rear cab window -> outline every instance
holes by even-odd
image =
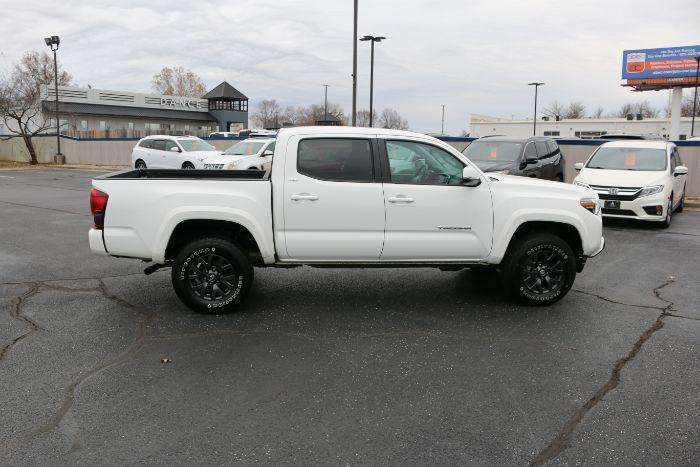
[[[371,141],[367,139],[343,138],[312,138],[301,140],[298,145],[297,166],[298,173],[312,178],[329,181],[348,182],[372,182],[374,178],[373,158]]]

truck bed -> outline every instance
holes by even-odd
[[[95,178],[98,179],[227,179],[244,181],[247,180],[269,180],[269,172],[257,170],[206,170],[196,169],[192,170],[180,169],[130,169],[125,171],[110,173]]]

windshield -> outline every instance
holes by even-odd
[[[463,154],[470,159],[478,161],[505,162],[515,161],[520,155],[522,144],[515,142],[493,141],[473,141],[468,147],[463,150]]]
[[[239,142],[225,151],[224,154],[229,155],[253,155],[258,153],[265,143],[266,142]]]
[[[666,160],[667,158],[665,149],[640,148],[622,147],[602,147],[591,157],[586,166],[587,168],[596,169],[624,170],[645,171],[662,171],[666,169]]]
[[[182,146],[183,150],[187,152],[196,151],[216,151],[216,148],[200,139],[178,139],[178,143]]]

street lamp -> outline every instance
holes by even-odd
[[[325,89],[324,98],[324,119],[326,123],[328,120],[328,98],[327,100],[328,94],[328,89],[329,85],[327,84],[323,84],[322,87],[323,85]]]
[[[369,127],[373,127],[373,79],[374,57],[374,46],[375,42],[380,42],[387,38],[382,36],[374,36],[366,35],[359,40],[361,41],[371,41],[371,61],[370,84],[370,97],[369,120]]]
[[[538,87],[545,84],[546,83],[540,82],[533,82],[527,84],[535,87],[535,99],[534,108],[533,129],[533,136],[536,136],[536,132],[537,112],[537,103]]]
[[[60,129],[58,95],[58,81],[57,58],[57,52],[60,42],[59,36],[51,36],[44,39],[47,46],[52,50],[54,58],[55,104],[56,131],[57,145],[57,151],[54,162],[58,163],[62,163],[63,157],[61,153],[60,142]]]
[[[443,103],[442,108],[442,118],[441,131],[441,135],[442,135],[446,134],[444,132],[445,112],[445,106]]]
[[[700,76],[700,55],[694,58],[697,63],[696,68],[696,76],[695,91],[693,105],[692,119],[691,128],[691,137],[695,136],[694,135],[695,121],[698,92],[698,80]]]

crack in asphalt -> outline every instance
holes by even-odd
[[[10,315],[13,319],[24,322],[29,326],[29,330],[14,339],[0,350],[0,361],[2,361],[15,345],[21,341],[42,329],[42,327],[34,320],[22,314],[22,307],[26,300],[38,293],[40,287],[40,283],[32,283],[30,288],[20,296],[13,299],[12,306],[10,310]]]
[[[91,217],[92,215],[88,213],[78,213],[66,210],[56,208],[52,208],[37,206],[11,202],[5,201],[0,201],[2,203],[17,206],[46,210],[55,212],[66,213],[80,216]]]
[[[578,289],[572,289],[574,292],[594,297],[610,303],[631,307],[663,311],[664,307],[645,305],[634,304],[623,302],[616,300],[597,294],[591,292],[585,291]]]
[[[16,285],[33,284],[37,283],[47,285],[45,284],[56,282],[64,282],[88,280],[98,280],[136,276],[142,276],[146,275],[142,272],[129,273],[97,277],[77,277],[67,278],[49,279],[34,281],[21,281],[0,283],[0,285]],[[154,272],[150,275],[155,275],[159,273],[166,272],[166,269],[162,269]],[[78,289],[65,288],[68,290],[76,290]]]
[[[98,287],[82,290],[67,288],[61,288],[61,290],[80,291],[84,292],[93,291],[99,292],[108,299],[122,306],[140,313],[144,317],[137,323],[134,333],[134,338],[129,346],[113,358],[104,359],[66,387],[64,399],[59,409],[46,423],[35,430],[34,434],[46,433],[52,431],[59,426],[74,404],[76,390],[87,380],[101,372],[118,365],[128,360],[140,349],[144,342],[146,334],[146,328],[156,317],[155,313],[135,305],[111,293],[103,280],[99,279]]]
[[[640,335],[627,355],[617,360],[614,365],[608,381],[597,390],[591,398],[578,409],[572,415],[552,441],[529,462],[528,466],[533,467],[542,465],[555,459],[566,449],[570,446],[570,439],[587,413],[603,400],[605,396],[619,385],[622,371],[638,354],[645,342],[649,340],[654,333],[663,328],[665,317],[671,316],[672,302],[661,297],[660,291],[675,281],[674,276],[669,276],[667,281],[653,289],[654,295],[660,300],[666,303],[666,307],[657,307],[661,312],[654,322]],[[599,297],[604,300],[615,303],[620,303],[613,300]],[[634,307],[646,308],[650,307],[625,304]]]

